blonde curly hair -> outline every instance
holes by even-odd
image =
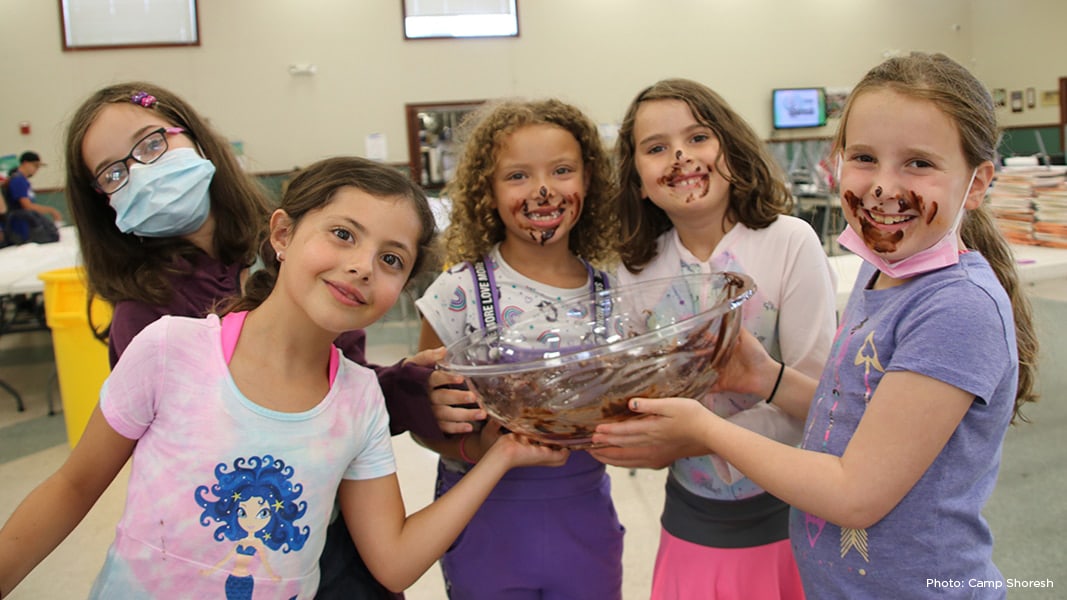
[[[495,244],[505,240],[505,227],[496,209],[492,188],[492,180],[501,146],[508,136],[522,127],[541,124],[555,125],[569,132],[579,143],[583,158],[583,167],[589,178],[582,215],[569,236],[568,247],[575,255],[600,266],[606,266],[614,260],[619,229],[618,218],[611,206],[614,188],[610,159],[601,142],[596,125],[576,107],[555,99],[541,100],[507,100],[487,103],[467,117],[460,127],[463,148],[454,177],[443,191],[452,201],[450,224],[439,240],[443,246],[440,253],[446,264],[476,261],[487,255]]]

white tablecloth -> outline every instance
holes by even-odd
[[[1014,245],[1012,248],[1017,261],[1017,268],[1022,282],[1032,284],[1051,279],[1067,277],[1067,249],[1061,249],[1022,245]],[[851,253],[828,257],[838,276],[837,297],[837,309],[839,313],[844,309],[851,291],[858,275],[862,259]]]
[[[0,296],[42,292],[45,284],[38,278],[38,274],[51,270],[76,266],[81,263],[76,230],[73,226],[66,226],[59,229],[60,238],[58,242],[44,244],[30,243],[0,248]]]

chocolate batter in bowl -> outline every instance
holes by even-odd
[[[634,397],[700,397],[716,380],[719,367],[727,361],[739,331],[741,307],[755,292],[755,284],[749,276],[729,271],[706,274],[682,275],[614,288],[556,303],[524,313],[514,324],[494,326],[451,343],[439,368],[464,376],[487,413],[508,429],[546,443],[577,449],[591,447],[590,437],[598,424],[625,420],[637,415],[628,409],[628,400]]]

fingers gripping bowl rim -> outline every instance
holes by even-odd
[[[715,272],[656,279],[586,294],[528,311],[510,325],[504,324],[477,331],[449,345],[439,368],[465,377],[483,409],[506,428],[544,443],[576,449],[592,447],[591,438],[597,424],[621,421],[638,416],[627,407],[631,397],[701,397],[717,378],[719,368],[729,359],[741,325],[741,307],[755,292],[756,286],[749,276],[734,272]]]

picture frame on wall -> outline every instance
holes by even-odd
[[[1032,109],[1036,107],[1036,90],[1033,86],[1026,89],[1026,107]]]
[[[111,0],[59,0],[63,47],[63,51],[180,46],[200,46],[198,0],[141,0],[137,2],[115,2]]]
[[[995,107],[1002,108],[1006,106],[1007,102],[1007,94],[1006,89],[1002,88],[996,88],[992,90],[992,96],[994,101]]]
[[[826,87],[826,115],[828,119],[836,119],[841,117],[844,107],[851,92],[851,87]]]
[[[1014,113],[1022,112],[1024,110],[1023,97],[1023,92],[1020,90],[1013,90],[1011,93],[1011,111]]]

